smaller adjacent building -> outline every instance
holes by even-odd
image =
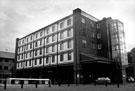
[[[135,77],[135,46],[128,54],[128,64],[129,62],[127,69],[127,74],[128,76],[132,76]]]
[[[12,77],[13,71],[14,71],[15,61],[15,54],[10,52],[8,52],[0,51],[0,83],[1,83],[3,79],[7,78]]]

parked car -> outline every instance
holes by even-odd
[[[110,84],[111,83],[111,79],[108,77],[100,77],[95,80],[96,84],[105,84],[107,81],[107,84]]]
[[[130,82],[135,82],[135,79],[134,78],[130,76],[130,77],[127,78],[127,81]]]

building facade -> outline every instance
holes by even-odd
[[[13,53],[8,52],[0,51],[0,83],[1,83],[3,79],[13,77],[13,73],[15,64],[15,54]]]
[[[31,78],[49,78],[51,79],[53,83],[60,81],[64,83],[65,82],[69,81],[71,83],[89,83],[96,79],[98,77],[103,76],[107,76],[111,78],[114,83],[117,79],[118,78],[113,75],[115,75],[117,70],[116,65],[116,60],[114,60],[115,57],[114,52],[112,46],[113,40],[112,40],[110,35],[105,36],[105,34],[108,34],[108,28],[105,28],[107,32],[103,31],[105,25],[107,23],[103,23],[103,29],[100,30],[106,33],[101,34],[98,27],[100,20],[94,17],[79,9],[75,9],[72,14],[43,28],[36,31],[22,38],[17,38],[16,41],[16,77]],[[101,36],[105,39],[110,39],[107,41],[101,40],[100,42],[99,36]],[[105,45],[107,44],[107,48],[106,46],[101,52],[101,46]],[[113,32],[113,30],[113,28],[109,28],[112,29],[109,33]],[[105,20],[101,20],[101,25],[102,23]],[[112,24],[114,23],[109,23]]]

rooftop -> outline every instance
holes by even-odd
[[[0,51],[0,58],[7,58],[14,59],[15,57],[15,53],[9,52]]]

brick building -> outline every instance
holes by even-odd
[[[118,79],[118,77],[116,77],[116,74],[119,74],[119,78],[122,83],[124,81],[122,76],[126,74],[122,71],[123,65],[126,65],[126,58],[122,60],[123,56],[119,56],[120,59],[118,61],[116,53],[118,54],[122,54],[120,50],[122,45],[120,45],[120,36],[116,39],[119,40],[118,45],[119,49],[118,49],[114,51],[114,48],[117,48],[113,41],[115,41],[114,40],[112,35],[117,34],[115,33],[120,34],[119,29],[117,29],[117,32],[113,33],[114,29],[114,24],[117,24],[116,25],[115,29],[119,27],[117,23],[119,23],[118,20],[114,20],[110,18],[105,18],[107,19],[100,20],[94,17],[79,9],[75,9],[72,14],[53,23],[45,27],[25,36],[22,38],[17,38],[16,41],[16,77],[31,78],[49,78],[51,79],[53,83],[60,81],[64,83],[65,82],[69,81],[71,83],[90,83],[98,77],[104,76],[109,77],[111,78],[112,82],[116,82]],[[120,65],[119,69],[116,65]],[[127,55],[123,53],[124,57]],[[125,48],[125,44],[123,47]],[[122,24],[124,23],[119,22]],[[112,26],[111,28],[109,27]],[[123,34],[124,36],[124,31]]]
[[[12,77],[13,72],[15,64],[15,54],[10,52],[8,52],[0,51],[0,83],[1,81],[1,80],[7,78]]]

